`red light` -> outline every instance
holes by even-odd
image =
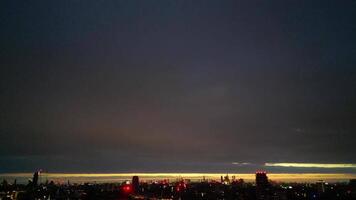
[[[183,182],[179,183],[176,185],[176,191],[179,192],[183,192],[187,187],[187,185]]]
[[[123,191],[127,193],[131,192],[132,190],[131,186],[130,185],[126,185],[122,187]]]

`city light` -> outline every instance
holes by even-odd
[[[131,193],[132,191],[132,186],[128,184],[126,184],[122,186],[122,191],[123,189],[124,193]]]

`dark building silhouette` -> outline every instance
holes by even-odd
[[[319,195],[325,192],[325,181],[321,180],[320,180],[316,182],[317,190],[319,194]]]
[[[132,181],[133,191],[134,193],[138,193],[139,191],[139,177],[137,176],[133,176]]]
[[[349,190],[353,199],[354,197],[356,200],[356,179],[351,179],[349,182]]]
[[[38,184],[42,187],[32,187],[32,179],[29,185],[18,183],[14,186],[6,181],[0,181],[0,199],[16,199],[21,200],[50,199],[97,200],[95,199],[116,200],[141,199],[154,199],[213,200],[217,199],[236,200],[323,200],[356,200],[354,195],[356,180],[350,180],[349,184],[344,182],[328,184],[324,184],[324,191],[321,195],[317,193],[319,185],[314,183],[279,183],[268,180],[267,176],[263,171],[256,174],[256,184],[250,183],[243,183],[243,180],[234,181],[229,185],[214,180],[210,181],[192,182],[182,179],[172,182],[164,180],[163,181],[141,182],[139,188],[139,193],[134,193],[133,185],[139,182],[138,177],[132,177],[132,182],[126,180],[119,185],[116,183],[98,183],[68,184],[64,183],[60,184],[56,184],[52,181],[43,183],[39,180]],[[40,177],[40,171],[37,175]]]
[[[269,199],[268,195],[269,185],[267,174],[265,171],[260,171],[256,172],[256,195],[257,199],[264,200]]]
[[[267,174],[266,172],[262,172],[258,171],[260,172],[256,172],[256,186],[259,187],[266,187],[268,184],[268,179]]]
[[[38,184],[39,173],[37,170],[33,175],[33,177],[32,182],[33,186],[37,186]]]

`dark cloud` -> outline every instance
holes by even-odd
[[[355,49],[356,37],[355,18],[356,4],[352,1],[298,1],[293,2],[277,1],[272,2],[260,1],[246,3],[233,1],[63,1],[38,1],[30,3],[21,1],[1,2],[0,63],[0,161],[3,171],[25,171],[40,167],[58,171],[167,171],[171,170],[192,171],[208,171],[235,170],[233,163],[254,163],[256,167],[244,166],[236,170],[253,170],[269,162],[356,163],[355,157],[356,91]]]

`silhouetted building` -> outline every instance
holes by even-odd
[[[322,180],[320,180],[316,182],[317,190],[319,194],[321,194],[325,192],[325,182]]]
[[[187,182],[181,179],[176,182],[171,183],[166,180],[140,183],[138,195],[133,192],[133,184],[139,183],[138,177],[132,177],[132,182],[126,181],[119,185],[116,183],[100,183],[68,184],[64,183],[55,185],[53,181],[42,183],[39,179],[38,184],[42,187],[32,187],[32,178],[29,185],[19,184],[14,185],[10,184],[6,181],[0,181],[0,199],[34,200],[35,199],[76,199],[89,200],[100,199],[111,200],[118,199],[122,200],[135,199],[162,199],[205,200],[224,199],[228,200],[232,199],[241,200],[328,200],[352,200],[356,199],[353,193],[356,184],[356,180],[350,180],[349,185],[343,182],[324,185],[325,192],[321,194],[317,194],[318,184],[302,183],[280,183],[269,181],[266,174],[264,172],[256,174],[256,181],[257,185],[250,183],[245,183],[243,187],[239,187],[242,180],[232,182],[231,185],[226,185],[215,180],[199,182]]]
[[[133,176],[132,181],[133,191],[134,193],[138,193],[139,191],[139,177],[137,176]]]
[[[225,184],[230,184],[230,179],[228,175],[228,174],[222,178],[222,183]]]
[[[354,198],[356,198],[356,179],[350,179],[349,184],[349,191],[351,192],[351,196]]]
[[[38,184],[39,173],[37,170],[33,175],[33,177],[32,182],[33,186],[37,186]]]
[[[267,187],[268,185],[268,179],[267,174],[266,172],[262,172],[258,171],[260,172],[256,172],[256,186],[259,187]]]
[[[257,199],[264,200],[269,199],[268,195],[269,185],[267,174],[267,173],[263,171],[259,171],[257,172],[256,173],[256,195]]]

